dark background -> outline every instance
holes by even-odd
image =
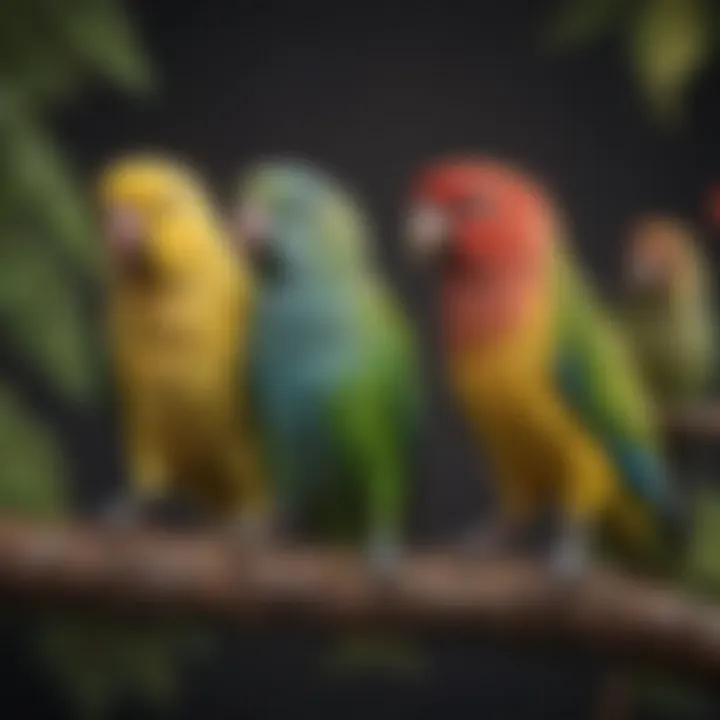
[[[181,153],[207,175],[223,202],[229,198],[240,166],[260,155],[282,153],[311,157],[352,182],[381,226],[383,262],[432,345],[431,288],[406,271],[397,237],[405,188],[418,165],[439,155],[470,149],[520,162],[549,184],[571,216],[576,242],[605,289],[612,289],[623,230],[637,213],[658,209],[698,218],[701,198],[720,165],[720,146],[715,137],[720,118],[719,72],[707,74],[692,103],[690,120],[680,133],[666,134],[652,124],[630,84],[619,43],[610,42],[569,57],[552,57],[541,50],[541,29],[552,3],[529,0],[476,1],[466,6],[396,4],[371,10],[370,3],[246,2],[156,0],[132,4],[158,72],[159,91],[153,99],[133,103],[99,91],[58,121],[58,129],[70,152],[90,178],[102,163],[121,151],[149,148]],[[582,659],[523,653],[505,648],[438,646],[435,673],[424,681],[320,679],[311,669],[312,638],[246,638],[225,654],[221,663],[187,677],[187,696],[177,717],[311,717],[328,707],[345,717],[392,716],[580,717],[588,711],[594,674]],[[484,494],[479,469],[443,396],[436,369],[432,371],[436,392],[427,462],[419,478],[418,536],[426,541],[450,537],[481,510]],[[87,495],[101,494],[114,471],[103,429],[76,423],[67,428],[86,455]],[[20,659],[6,673],[5,705],[59,718],[56,702],[33,684]]]
[[[716,128],[720,127],[720,64],[704,77],[689,108],[687,124],[672,134],[653,123],[631,83],[620,38],[572,55],[554,55],[543,48],[543,33],[558,3],[545,0],[477,0],[471,4],[430,3],[410,5],[265,0],[238,3],[209,0],[191,3],[156,0],[130,3],[156,67],[159,92],[150,100],[134,103],[113,95],[97,93],[58,123],[64,140],[90,178],[105,161],[123,151],[150,148],[180,153],[204,172],[224,204],[231,198],[240,167],[262,155],[279,153],[310,157],[353,183],[381,228],[381,249],[386,269],[429,337],[433,305],[430,288],[406,270],[397,233],[407,185],[420,164],[441,155],[466,151],[482,152],[520,163],[543,179],[556,193],[572,222],[575,241],[605,290],[613,289],[624,230],[633,217],[648,211],[673,212],[699,221],[702,200],[720,165]],[[419,513],[421,535],[433,538],[456,528],[468,513],[468,493],[477,497],[478,485],[467,466],[474,461],[440,392],[433,418],[424,505],[433,511]],[[428,355],[433,356],[433,338],[428,337]],[[710,247],[717,260],[720,247]]]

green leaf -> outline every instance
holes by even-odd
[[[47,428],[20,402],[15,394],[5,384],[0,384],[0,509],[4,512],[16,513],[25,516],[43,518],[55,518],[66,514],[68,506],[68,477],[63,455]]]
[[[649,107],[666,123],[675,123],[682,118],[688,94],[701,71],[705,69],[712,52],[715,41],[711,0],[645,0],[637,15],[630,41],[630,65],[637,84]]]
[[[5,0],[0,6],[0,63],[3,84],[11,84],[27,98],[52,92],[61,77],[71,71],[72,61],[59,45],[59,39],[55,31],[53,17],[57,12],[59,3],[54,3],[54,7],[47,7],[45,2],[32,1]]]
[[[98,331],[86,320],[79,286],[99,281],[100,258],[90,211],[67,162],[48,129],[46,112],[51,104],[66,98],[97,78],[125,90],[138,91],[149,87],[151,71],[120,0],[1,0],[0,9],[0,335],[5,347],[10,345],[27,364],[70,402],[86,402],[96,397],[99,375]],[[33,625],[39,656],[71,698],[75,709],[86,717],[106,716],[129,691],[165,700],[173,687],[176,639],[163,629],[141,628],[109,618],[92,618],[56,614]],[[41,517],[63,516],[69,512],[67,476],[63,455],[51,436],[5,386],[0,384],[0,509]]]
[[[64,157],[33,116],[19,108],[8,108],[0,118],[0,150],[7,159],[0,176],[0,187],[7,187],[14,205],[15,218],[32,224],[33,230],[42,232],[47,241],[57,245],[80,267],[90,274],[99,264],[99,255],[88,208],[75,185],[74,178]],[[4,231],[4,218],[0,214],[0,232]]]
[[[145,91],[149,89],[151,80],[149,64],[144,54],[130,18],[120,3],[115,0],[76,0],[77,10],[71,14],[63,28],[68,45],[88,70],[105,78],[122,89],[133,91]]]
[[[150,68],[132,24],[119,0],[68,0],[61,2],[54,0],[4,0],[0,7],[0,72],[4,82],[12,82],[34,101],[53,100],[79,88],[83,83],[97,77],[107,80],[121,89],[135,91],[148,89],[150,85]]]
[[[560,49],[565,49],[593,43],[617,29],[630,7],[639,0],[565,0],[557,15],[553,18],[547,33],[547,43],[551,48]]]
[[[176,698],[183,661],[197,656],[193,641],[199,629],[194,626],[158,621],[129,620],[106,615],[86,615],[54,613],[45,617],[36,637],[41,657],[73,705],[91,714],[112,707],[122,698],[131,698],[156,707],[168,706]]]
[[[35,238],[22,234],[11,237],[7,236],[0,241],[0,330],[5,340],[34,371],[40,374],[69,401],[87,405],[92,402],[99,387],[100,369],[95,357],[96,347],[73,280]]]

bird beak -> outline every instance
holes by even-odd
[[[269,228],[269,221],[265,213],[253,203],[244,202],[236,212],[232,224],[232,234],[237,245],[243,248],[251,258],[262,254],[264,247],[268,244]]]
[[[409,253],[412,259],[419,264],[426,264],[439,255],[446,244],[449,230],[449,223],[444,213],[437,207],[427,204],[420,204],[412,207],[407,215],[405,234]]]
[[[125,260],[139,255],[146,244],[147,234],[141,214],[130,208],[117,206],[108,210],[105,219],[105,238],[111,253],[118,259]]]
[[[262,277],[272,280],[280,276],[282,268],[276,245],[273,241],[271,224],[268,215],[261,208],[247,201],[237,211],[234,220],[234,234],[237,245],[242,247],[247,256]]]

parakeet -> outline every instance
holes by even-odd
[[[715,382],[717,362],[717,327],[713,277],[705,254],[691,228],[679,220],[667,217],[647,217],[634,224],[624,255],[624,290],[620,312],[627,338],[636,356],[648,387],[665,410],[675,406],[687,406],[706,397]]]
[[[562,579],[575,578],[587,564],[595,540],[612,547],[629,561],[665,564],[684,526],[681,501],[669,477],[655,426],[654,411],[618,331],[597,298],[568,241],[559,211],[542,188],[522,173],[492,160],[468,158],[437,163],[422,172],[413,189],[408,231],[410,247],[421,256],[434,258],[439,271],[443,344],[451,388],[479,443],[484,447],[494,469],[501,508],[491,544],[507,540],[549,506],[557,511],[561,527],[551,552],[551,564]]]
[[[413,448],[420,421],[421,393],[418,359],[408,322],[376,271],[370,245],[374,234],[369,221],[351,194],[325,172],[303,161],[280,160],[260,163],[245,174],[241,182],[235,218],[240,240],[250,247],[260,275],[257,302],[251,333],[251,383],[280,511],[299,537],[329,543],[365,544],[374,569],[391,574],[405,531]]]
[[[625,291],[620,311],[626,335],[639,362],[648,388],[664,410],[682,418],[716,391],[718,358],[717,345],[718,334],[714,280],[710,263],[691,228],[680,220],[655,215],[635,223],[624,257]],[[679,447],[675,462],[686,490],[693,494],[692,512],[693,530],[686,560],[686,571],[698,580],[718,586],[713,571],[720,547],[715,529],[720,517],[720,493],[710,480],[713,461],[695,438],[688,438],[691,442]]]
[[[109,273],[109,333],[124,419],[131,488],[130,508],[152,501],[171,491],[189,498],[206,513],[254,534],[267,525],[269,499],[264,481],[256,429],[249,414],[246,389],[247,336],[252,305],[252,280],[242,255],[233,251],[220,216],[214,210],[200,179],[189,169],[169,159],[137,155],[120,160],[109,167],[100,179],[100,198],[104,217]]]

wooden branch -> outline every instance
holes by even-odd
[[[664,419],[666,430],[674,434],[690,434],[711,439],[720,439],[720,403],[716,402],[693,405],[686,407],[677,408],[667,411]]]
[[[636,661],[720,682],[720,610],[659,587],[596,570],[571,590],[559,588],[541,567],[519,562],[480,562],[441,554],[408,556],[392,589],[373,582],[360,559],[352,554],[318,549],[270,549],[244,554],[216,536],[161,533],[157,531],[108,531],[80,525],[39,525],[7,519],[0,522],[0,598],[57,605],[65,603],[125,612],[188,612],[253,628],[299,628],[330,632],[352,629],[391,629],[423,636],[435,633],[454,633],[469,641],[490,636],[522,641],[569,645],[623,664]]]

